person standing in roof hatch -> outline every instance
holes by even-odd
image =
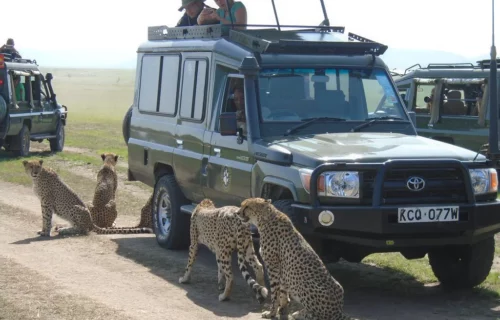
[[[182,0],[182,5],[179,9],[179,11],[185,10],[184,14],[178,22],[176,26],[177,27],[194,26],[198,25],[197,19],[200,14],[206,5],[204,4],[205,0]]]
[[[12,38],[8,38],[6,44],[5,44],[1,47],[0,48],[0,53],[5,53],[11,55],[11,58],[21,58],[21,56],[14,46],[14,41]]]

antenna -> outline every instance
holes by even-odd
[[[499,115],[498,108],[497,68],[496,50],[495,43],[495,25],[494,21],[495,15],[495,11],[494,0],[492,0],[492,37],[491,56],[489,82],[489,89],[490,120],[489,145],[489,152],[495,159],[499,152],[498,141],[499,143],[498,126]]]
[[[281,29],[278,17],[277,10],[276,11],[275,1],[273,0],[271,0],[272,4],[275,17],[277,25],[279,31],[281,31]]]
[[[324,2],[324,0],[320,0],[320,1],[322,8],[324,16],[324,21],[320,24],[326,26],[330,26],[329,20],[327,14],[326,8]]]

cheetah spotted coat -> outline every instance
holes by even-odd
[[[143,233],[150,233],[153,231],[143,228],[134,228],[118,230],[113,230],[101,228],[93,224],[89,210],[84,203],[74,191],[66,184],[62,181],[55,171],[50,168],[43,167],[43,160],[24,160],[23,163],[26,173],[32,178],[33,184],[33,190],[36,196],[40,199],[42,214],[42,229],[38,234],[42,236],[50,236],[52,224],[52,215],[54,213],[71,223],[72,227],[63,228],[58,230],[59,235],[80,234],[86,234],[91,231],[101,234],[120,234]]]
[[[219,296],[219,301],[223,301],[228,299],[233,285],[233,277],[231,268],[232,252],[237,249],[239,267],[242,274],[247,283],[253,290],[257,299],[262,303],[267,296],[267,289],[259,284],[264,284],[264,277],[263,268],[255,254],[251,235],[249,225],[242,222],[235,214],[239,208],[232,206],[228,206],[216,208],[211,200],[205,199],[192,212],[190,230],[191,242],[189,252],[189,258],[184,276],[179,279],[179,283],[184,283],[189,282],[193,264],[198,251],[198,244],[205,244],[216,256],[218,267],[218,277],[219,289],[222,290],[222,281],[225,277],[225,284],[224,291]],[[246,269],[245,261],[252,267],[256,274],[259,283],[254,280]]]
[[[101,156],[103,164],[97,175],[97,183],[94,194],[93,201],[87,204],[89,210],[91,214],[92,220],[95,225],[102,228],[107,228],[115,226],[115,220],[117,216],[117,210],[115,201],[115,197],[117,188],[118,180],[115,167],[119,156],[113,153],[103,153]]]
[[[294,226],[289,217],[275,208],[270,201],[259,198],[252,198],[243,201],[240,209],[237,214],[243,221],[253,223],[258,228],[260,236],[260,252],[267,269],[271,288],[271,309],[262,314],[262,318],[275,318],[279,310],[280,317],[288,315],[288,309],[289,297],[303,305],[303,309],[291,315],[294,319],[323,320],[329,320],[352,319],[343,313],[343,301],[344,291],[342,286],[332,277],[319,257],[316,253]]]

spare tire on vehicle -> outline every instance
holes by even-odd
[[[133,104],[127,111],[124,117],[122,124],[122,132],[125,143],[128,145],[128,140],[130,136],[130,125],[132,113]]]
[[[3,122],[7,114],[7,109],[8,107],[6,102],[4,98],[0,95],[0,125]]]

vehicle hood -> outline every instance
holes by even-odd
[[[267,147],[272,149],[277,147],[287,149],[291,154],[293,163],[301,166],[314,167],[326,162],[340,161],[349,162],[382,162],[392,159],[428,159],[445,158],[466,161],[473,160],[477,153],[457,146],[421,136],[407,135],[396,133],[374,133],[351,132],[347,133],[333,133],[302,136],[283,137],[279,142],[275,139],[266,141]],[[484,155],[479,155],[476,160],[485,160]]]

